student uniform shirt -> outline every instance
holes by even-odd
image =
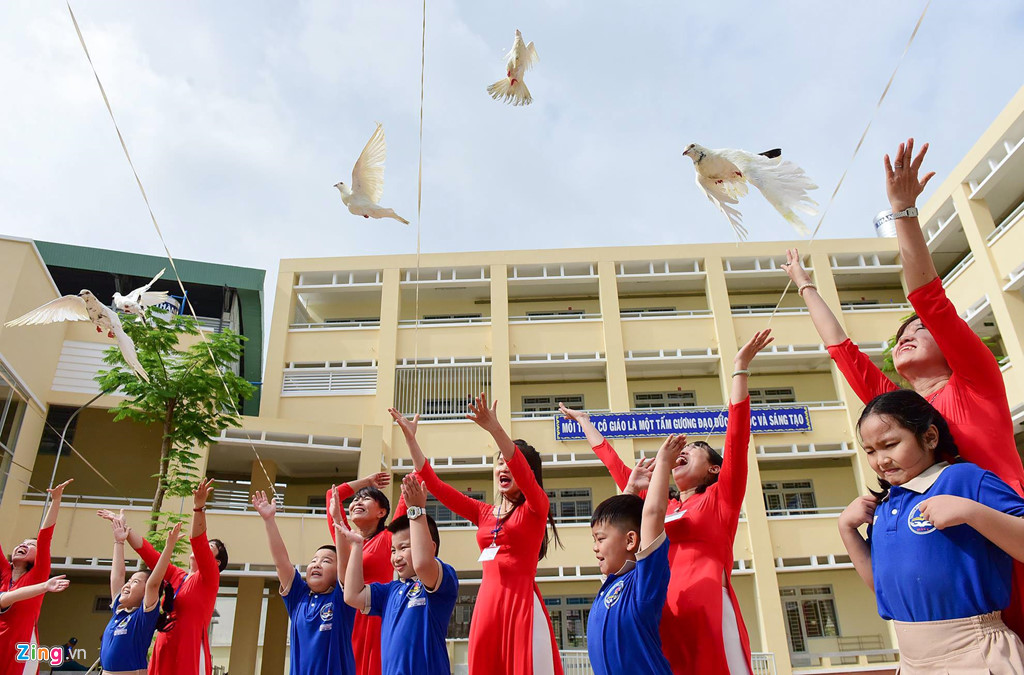
[[[290,636],[290,675],[356,675],[355,665],[351,642],[355,610],[345,604],[341,585],[336,583],[331,591],[320,594],[312,592],[296,567],[290,589],[281,596],[291,619]]]
[[[672,675],[669,664],[662,652],[660,634],[660,623],[667,594],[670,575],[669,546],[665,532],[644,550],[638,553],[636,564],[629,561],[619,573],[607,576],[590,612],[587,638],[590,661],[595,675]]]
[[[160,613],[158,601],[148,612],[141,607],[129,611],[120,608],[120,596],[116,596],[111,606],[112,616],[103,633],[101,645],[101,665],[104,671],[134,671],[148,668],[148,651],[153,638]]]
[[[938,495],[955,495],[975,501],[1001,512],[1024,517],[1024,499],[994,474],[969,463],[948,464],[944,462],[932,466],[904,485],[891,487],[888,498],[876,507],[873,525],[868,530],[874,583],[879,613],[884,618],[907,622],[946,620],[974,616],[1004,609],[1010,602],[1012,558],[967,524],[939,530],[921,515],[919,504],[927,498]]]
[[[417,578],[370,584],[368,614],[382,617],[381,638],[382,675],[447,675],[451,672],[445,640],[449,622],[457,600],[459,584],[454,568],[438,560],[442,571],[436,589],[431,591]]]

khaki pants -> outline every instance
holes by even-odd
[[[897,672],[902,675],[1024,675],[1024,646],[1018,636],[1008,629],[1002,620],[1000,611],[961,619],[924,622],[906,622],[894,621],[900,654],[900,665]]]

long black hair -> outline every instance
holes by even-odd
[[[159,632],[167,632],[172,629],[175,622],[174,611],[174,600],[175,592],[171,584],[166,580],[161,582],[159,616],[156,623],[156,630]]]
[[[217,552],[214,556],[218,563],[218,568],[221,573],[227,568],[229,559],[228,558],[228,554],[225,544],[219,539],[213,538],[208,541],[217,547]]]
[[[938,430],[938,440],[935,450],[935,463],[946,461],[952,463],[959,461],[959,452],[947,422],[937,410],[919,394],[910,389],[900,389],[877,396],[868,403],[858,419],[856,427],[859,437],[861,424],[870,416],[884,415],[901,427],[912,432],[923,447],[925,434],[932,425]],[[880,502],[888,495],[891,485],[879,477],[880,492],[870,491]]]
[[[375,536],[386,529],[386,522],[391,510],[390,501],[384,493],[375,487],[371,486],[367,486],[355,492],[352,499],[360,498],[365,496],[370,498],[377,503],[379,507],[385,509],[385,515],[378,520],[376,529],[371,538]]]
[[[699,440],[691,443],[691,445],[698,447],[705,451],[709,462],[713,466],[722,467],[724,462],[723,456],[705,441]],[[706,492],[709,487],[717,482],[719,478],[720,472],[709,472],[705,477],[704,481],[696,487],[696,493],[699,494]]]
[[[543,489],[542,458],[535,448],[522,439],[517,439],[513,442],[526,460],[539,486]],[[553,508],[549,505],[547,522],[551,529],[551,537],[546,530],[541,545],[538,560],[545,558],[552,535],[556,545],[562,546],[557,530],[553,514]],[[525,496],[520,488],[520,493],[517,499],[513,501],[513,507],[508,513],[502,516],[501,524],[503,524],[521,504],[525,503]]]

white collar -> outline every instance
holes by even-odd
[[[950,466],[948,462],[940,462],[929,467],[917,476],[909,480],[898,487],[912,491],[919,494],[924,494],[932,487],[944,470]]]

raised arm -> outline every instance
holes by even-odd
[[[581,427],[594,452],[606,467],[617,486],[621,491],[626,491],[629,481],[631,470],[623,461],[613,448],[591,422],[589,413],[573,410],[560,403],[559,407],[560,411],[566,418],[576,421]]]
[[[547,517],[549,512],[550,506],[546,491],[540,486],[527,461],[497,419],[496,412],[498,403],[496,399],[489,407],[486,394],[481,393],[470,406],[470,412],[467,417],[489,433],[495,441],[518,486],[522,493],[528,509]]]
[[[740,403],[748,398],[749,365],[757,354],[774,341],[770,328],[761,331],[757,331],[747,343],[741,347],[734,358],[734,369],[731,388],[730,403],[735,404]]]
[[[150,611],[159,602],[161,586],[175,547],[181,536],[181,523],[176,523],[168,536],[166,544],[156,564],[148,578],[146,583],[143,607],[143,611]]]
[[[214,491],[213,479],[204,479],[193,493],[194,499],[193,517],[190,535],[190,540],[206,533],[207,529],[207,524],[205,510],[207,501]]]
[[[340,521],[348,525],[341,503],[344,499],[347,499],[363,488],[372,487],[382,490],[390,484],[391,476],[385,472],[378,472],[357,480],[350,481],[337,487],[333,486],[327,492],[325,497],[327,508],[327,521],[329,533],[334,542],[335,536],[334,523]],[[337,518],[340,512],[341,519]]]
[[[252,502],[255,509],[264,520],[270,550],[280,584],[285,591],[291,587],[295,573],[295,568],[290,561],[287,549],[276,523],[276,505],[273,500],[269,500],[263,491],[258,491],[253,494]]]
[[[420,417],[417,413],[411,420],[405,417],[396,408],[389,408],[388,411],[402,431],[414,463],[414,467],[415,471],[420,471],[427,462],[424,454],[416,439],[416,434]]]
[[[51,502],[48,508],[40,529],[52,528],[56,523],[64,489],[75,479],[70,479],[47,491],[51,497]]]
[[[435,544],[431,537],[427,519],[424,515],[410,521],[410,537],[413,565],[416,575],[429,591],[435,591],[441,578],[441,565],[436,556]],[[426,505],[427,492],[425,486],[415,474],[408,474],[402,482],[402,492],[408,504],[423,509]]]
[[[864,496],[856,499],[842,513],[838,521],[839,532],[844,545],[858,574],[867,586],[874,592],[873,571],[869,543],[862,537],[858,530],[860,526],[873,523],[873,516],[878,503],[874,496]]]
[[[160,554],[154,547],[132,528],[128,527],[122,510],[120,515],[106,509],[99,509],[96,514],[102,518],[111,521],[120,520],[122,525],[127,529],[127,542],[136,552],[147,566],[151,569],[155,566]],[[186,575],[185,571],[171,563],[164,578],[176,588],[178,588]]]
[[[813,325],[826,346],[837,345],[848,339],[847,335],[835,315],[821,296],[812,282],[809,275],[802,266],[798,249],[788,249],[787,254],[787,262],[781,265],[792,281],[798,293],[803,299],[808,309]]]
[[[111,520],[114,541],[110,579],[111,599],[116,598],[125,582],[125,559],[124,550],[128,532],[123,519],[123,508],[120,517]]]
[[[929,147],[926,142],[917,157],[913,157],[914,141],[912,137],[905,143],[901,143],[895,156],[895,161],[891,162],[888,154],[883,158],[886,177],[886,191],[894,214],[916,206],[916,200],[935,173],[930,171],[922,179],[918,178],[920,168]],[[901,260],[909,294],[935,279],[938,275],[917,216],[897,218],[895,223]]]
[[[0,610],[5,610],[15,603],[33,598],[48,592],[60,592],[66,589],[70,584],[63,574],[51,578],[46,581],[0,593]]]
[[[670,435],[664,442],[658,452],[649,489],[644,502],[641,529],[640,551],[644,551],[664,533],[668,499],[670,476],[681,451],[686,444],[686,437],[682,435]]]
[[[449,509],[475,525],[479,525],[483,510],[490,509],[489,505],[474,499],[460,492],[440,479],[429,464],[425,464],[417,473],[428,489],[437,499]]]
[[[350,529],[344,524],[339,522],[335,524],[337,542],[345,541],[349,545],[347,564],[343,572],[340,562],[341,551],[339,549],[339,564],[338,569],[339,579],[344,591],[344,601],[350,606],[361,612],[366,612],[369,607],[371,592],[365,581],[363,566],[364,540],[360,534]]]

